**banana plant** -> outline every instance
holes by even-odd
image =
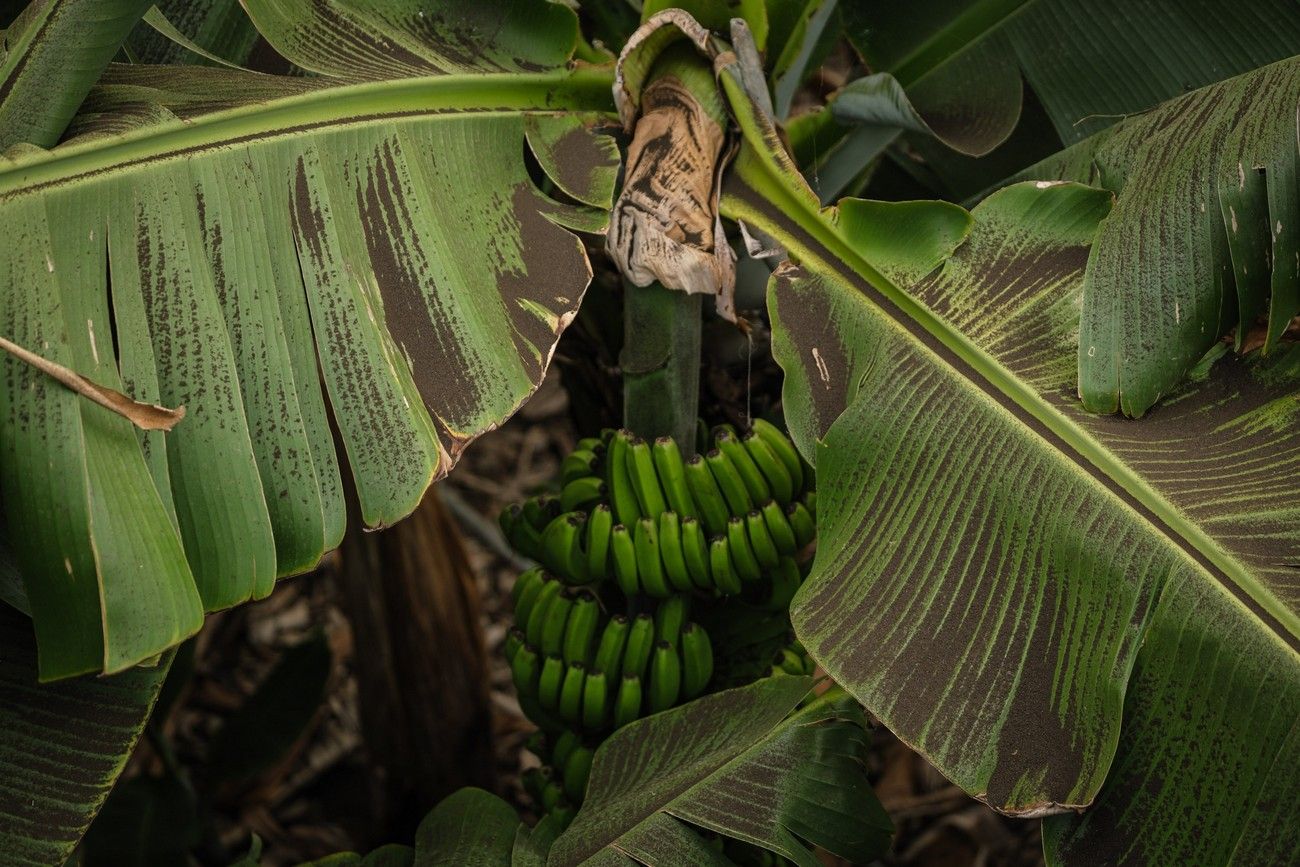
[[[236,68],[105,65],[147,8],[128,3],[100,30],[78,17],[76,0],[40,0],[6,31],[0,111],[36,117],[0,161],[0,227],[10,242],[0,286],[0,335],[15,348],[0,366],[0,482],[7,538],[22,582],[0,582],[5,599],[31,615],[43,681],[101,672],[138,679],[133,720],[149,713],[149,662],[197,630],[205,613],[269,595],[278,579],[311,569],[343,534],[345,472],[370,528],[400,520],[475,438],[506,420],[535,391],[592,275],[581,235],[607,232],[623,159],[615,136],[636,127],[645,79],[662,51],[699,52],[713,67],[709,100],[720,134],[705,192],[711,289],[729,311],[726,232],[776,262],[766,299],[791,434],[822,482],[817,562],[791,609],[798,637],[840,687],[974,796],[1011,815],[1046,816],[1044,850],[1053,862],[1281,863],[1300,846],[1290,816],[1300,749],[1300,501],[1288,481],[1300,461],[1300,352],[1289,332],[1298,308],[1294,200],[1300,65],[1278,53],[1295,12],[1261,2],[1250,20],[1279,23],[1277,44],[1242,19],[1243,49],[1148,86],[1139,74],[1118,84],[1120,112],[1149,111],[1100,131],[966,210],[952,203],[846,200],[824,208],[815,143],[830,141],[856,176],[905,131],[980,155],[1007,138],[1019,119],[1023,73],[1066,142],[1099,103],[1036,32],[1070,33],[1080,57],[1119,38],[1101,25],[1073,28],[1070,3],[927,3],[939,30],[868,45],[859,34],[903,26],[885,4],[688,3],[685,11],[647,2],[639,29],[605,10],[600,27],[628,38],[619,62],[581,34],[572,8],[536,0],[475,3],[243,0],[249,23],[305,76],[268,76]],[[740,838],[803,864],[813,857],[795,836],[854,858],[888,834],[863,779],[834,758],[857,755],[862,722],[848,699],[818,700],[791,714],[810,684],[794,680],[711,695],[631,726],[597,751],[590,799],[568,829],[523,830],[473,792],[430,816],[427,847],[470,812],[490,817],[448,864],[504,853],[518,863],[710,863],[693,826]],[[813,117],[778,125],[818,41],[837,16],[877,71]],[[69,832],[18,830],[4,835],[67,856],[139,728],[126,720]],[[930,99],[992,57],[998,73],[975,83],[997,112],[933,114]],[[1201,20],[1171,2],[1150,5],[1187,30]],[[674,292],[668,270],[625,292]],[[29,768],[39,748],[19,746],[7,763]],[[652,785],[681,749],[674,785]],[[741,806],[721,796],[738,784],[756,792]],[[1209,86],[1155,108],[1189,81]],[[56,86],[40,75],[71,55]]]

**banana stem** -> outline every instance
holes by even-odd
[[[625,426],[644,439],[672,435],[684,457],[693,456],[698,409],[701,336],[701,296],[730,281],[730,255],[719,256],[718,248],[727,244],[725,237],[715,237],[716,175],[729,119],[709,62],[685,41],[668,46],[656,59],[642,94],[642,107],[629,149],[627,174],[608,236],[609,252],[624,275],[625,341],[622,358]]]
[[[701,297],[667,289],[657,283],[642,288],[625,283],[624,307],[625,337],[622,358],[625,427],[646,440],[672,435],[684,457],[693,456],[698,408],[701,341]]]

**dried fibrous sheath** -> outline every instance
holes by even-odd
[[[710,65],[683,42],[665,50],[640,97],[640,111],[628,152],[624,187],[615,206],[606,247],[624,276],[638,287],[656,282],[687,293],[717,295],[719,312],[733,320],[734,258],[723,234],[717,212],[718,182],[726,153],[725,112],[718,101]]]

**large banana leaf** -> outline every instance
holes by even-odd
[[[1087,863],[1100,851],[1137,863],[1283,863],[1294,851],[1293,830],[1266,832],[1300,793],[1294,770],[1300,757],[1300,501],[1293,483],[1300,457],[1300,348],[1291,343],[1266,359],[1222,357],[1140,423],[1086,413],[1077,401],[1074,374],[1079,306],[1090,242],[1110,207],[1109,193],[1077,185],[1024,184],[997,194],[976,209],[973,233],[942,268],[916,283],[899,285],[859,253],[861,238],[824,215],[756,115],[741,116],[747,139],[724,193],[723,210],[772,234],[794,258],[769,287],[776,353],[787,373],[786,395],[817,407],[818,429],[795,433],[819,474],[819,554],[791,612],[800,639],[832,676],[964,789],[1011,814],[1040,815],[1100,802],[1080,819],[1053,820],[1048,850],[1056,859]],[[937,210],[914,218],[939,226],[950,217]],[[738,86],[724,77],[736,105],[745,108]]]
[[[885,851],[893,828],[867,782],[862,764],[866,749],[865,723],[858,705],[839,692],[813,700],[802,709],[791,712],[813,683],[808,677],[765,678],[747,686],[716,693],[637,722],[617,732],[598,749],[583,806],[566,832],[553,844],[547,864],[560,867],[582,863],[725,864],[683,821],[769,849],[805,867],[816,867],[818,861],[801,840],[822,847],[855,863],[866,863]]]
[[[543,196],[530,177],[524,148],[573,200],[607,208],[618,156],[610,140],[589,130],[610,102],[610,76],[594,71],[428,78],[315,90],[187,119],[100,134],[0,165],[0,227],[13,246],[3,261],[0,333],[95,380],[151,402],[186,406],[189,414],[172,433],[140,433],[11,357],[0,368],[0,465],[9,535],[23,574],[40,645],[42,677],[124,669],[197,630],[202,613],[268,594],[276,578],[312,567],[343,532],[342,482],[326,413],[336,422],[367,526],[383,526],[411,511],[431,481],[446,473],[469,441],[507,418],[541,381],[559,333],[575,314],[590,273],[581,242],[560,224],[600,230],[603,216]]]
[[[1269,352],[1300,310],[1300,207],[1296,200],[1298,155],[1294,117],[1300,98],[1300,61],[1291,58],[1206,87],[1121,123],[1026,171],[1028,177],[1068,179],[1100,184],[1120,193],[1114,214],[1105,221],[1088,268],[1079,359],[1079,390],[1088,409],[1139,416],[1170,391],[1224,333],[1236,327],[1238,348],[1245,345],[1258,318],[1265,317],[1264,348]],[[1243,41],[1243,60],[1274,44],[1268,39]],[[839,101],[856,99],[852,85]]]
[[[0,37],[0,153],[21,142],[48,148],[57,142],[79,105],[133,27],[150,6],[149,0],[33,0]]]
[[[0,729],[6,734],[0,740],[0,851],[6,864],[64,864],[108,794],[143,729],[169,666],[165,662],[150,668],[141,668],[108,678],[81,678],[56,684],[38,684],[35,646],[30,622],[15,611],[0,604]]]
[[[428,75],[443,72],[532,72],[563,65],[573,52],[578,34],[576,13],[565,5],[544,0],[475,0],[471,3],[454,0],[296,0],[241,0],[260,33],[284,56],[306,69],[343,79],[358,80]]]
[[[1085,279],[1079,357],[1079,391],[1087,408],[1139,416],[1172,389],[1224,333],[1236,328],[1236,347],[1244,348],[1258,319],[1263,321],[1262,349],[1271,352],[1300,309],[1300,148],[1295,119],[1300,106],[1300,58],[1292,58],[1202,89],[1123,122],[1027,171],[1025,176],[1083,181],[1117,191],[1116,206],[1102,226],[1091,252]]]

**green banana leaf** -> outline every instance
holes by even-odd
[[[0,45],[0,153],[22,142],[48,148],[57,142],[85,96],[116,53],[129,32],[150,7],[148,0],[34,0],[4,32]]]
[[[151,17],[135,28],[126,44],[137,63],[148,64],[216,63],[197,52],[164,28],[153,24],[168,25],[196,47],[230,64],[241,65],[246,64],[257,42],[259,34],[238,0],[162,0],[148,13]]]
[[[610,76],[605,69],[520,74],[452,76],[315,89],[206,114],[117,130],[96,129],[51,152],[32,151],[0,165],[0,228],[16,243],[3,263],[0,332],[47,358],[140,400],[187,408],[188,416],[170,433],[139,431],[12,358],[4,358],[0,388],[0,477],[6,497],[9,539],[23,574],[40,645],[42,678],[125,669],[194,633],[206,611],[269,594],[277,577],[309,570],[343,533],[342,480],[326,413],[336,421],[367,526],[384,526],[407,514],[473,438],[508,418],[540,383],[560,332],[574,316],[591,273],[581,242],[562,226],[601,231],[619,157],[611,139],[592,130],[610,106]],[[529,177],[525,146],[560,189],[582,205],[563,204],[542,194]],[[164,106],[176,95],[146,86],[165,72],[146,70],[141,88],[118,76],[139,102]],[[222,69],[205,90],[216,101],[222,84],[253,75]]]
[[[277,0],[241,0],[258,31],[280,54],[306,70],[353,81],[464,72],[531,72],[563,66],[573,53],[578,37],[577,14],[565,5],[544,0],[434,0],[321,0],[312,3]]]
[[[845,5],[845,30],[874,73],[845,86],[824,110],[799,119],[790,132],[801,162],[824,201],[830,200],[891,144],[901,130],[926,161],[934,188],[974,192],[1045,154],[1034,150],[1053,127],[1063,143],[1074,143],[1122,118],[1189,91],[1288,57],[1300,43],[1300,9],[1286,0],[1256,0],[1228,5],[1216,0],[1089,0],[925,0],[904,4],[871,0]],[[1022,120],[1023,81],[1029,85],[1051,124],[1029,136],[1007,141]],[[985,155],[997,148],[997,156],[988,164],[972,162],[966,155]],[[900,157],[899,164],[913,170],[912,160]],[[988,178],[969,187],[971,176]]]
[[[1295,851],[1294,828],[1275,827],[1300,793],[1294,770],[1300,757],[1300,503],[1292,484],[1300,459],[1300,347],[1291,343],[1269,356],[1208,358],[1192,379],[1141,422],[1089,414],[1078,404],[1074,375],[1081,297],[1090,244],[1111,208],[1110,193],[1076,184],[1026,183],[1001,191],[975,209],[972,233],[941,268],[917,282],[896,282],[860,253],[862,239],[836,225],[809,191],[728,73],[723,75],[747,138],[724,190],[723,211],[771,234],[792,254],[769,288],[775,351],[786,373],[786,401],[817,407],[817,426],[793,431],[819,475],[819,554],[791,610],[798,636],[830,675],[965,790],[1009,814],[1041,815],[1098,806],[1047,824],[1047,851],[1055,862],[1153,863],[1281,863]],[[937,227],[952,217],[937,208],[913,217]]]
[[[1286,0],[1258,0],[1228,5],[1216,0],[1092,0],[1084,5],[1071,0],[923,0],[904,5],[876,0],[846,6],[845,30],[875,74],[846,86],[834,102],[834,112],[843,119],[896,125],[933,134],[963,154],[986,152],[1009,135],[1021,111],[1023,73],[1064,143],[1075,143],[1124,117],[1189,91],[1291,56],[1300,40],[1300,10]]]
[[[414,864],[420,867],[499,867],[512,863],[517,833],[521,830],[521,822],[513,809],[497,796],[478,788],[464,788],[446,798],[421,821],[416,836]]]
[[[604,742],[596,754],[584,803],[570,827],[555,841],[547,863],[555,867],[579,864],[627,863],[627,859],[649,864],[728,863],[682,821],[777,852],[799,865],[814,867],[819,863],[802,841],[820,846],[855,863],[866,863],[886,850],[893,828],[866,780],[862,762],[866,747],[865,721],[858,706],[839,691],[810,701],[804,708],[790,712],[809,693],[811,678],[773,677],[704,697],[629,725]]]
[[[1300,156],[1295,117],[1300,105],[1300,58],[1291,58],[1199,90],[1123,122],[1024,172],[1024,177],[1073,180],[1102,186],[1116,192],[1116,203],[1093,244],[1085,278],[1078,363],[1080,396],[1090,410],[1139,416],[1174,387],[1222,335],[1235,328],[1237,349],[1245,347],[1257,322],[1263,320],[1262,349],[1267,354],[1278,348],[1280,338],[1300,311]]]
[[[122,770],[144,726],[169,667],[169,661],[106,678],[80,678],[55,684],[38,684],[35,647],[30,620],[10,608],[0,605],[0,726],[6,735],[0,739],[0,851],[6,864],[65,864]]]

